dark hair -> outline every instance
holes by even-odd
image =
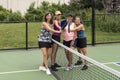
[[[55,20],[57,20],[57,16],[55,14],[54,19]]]
[[[66,16],[66,17],[70,17],[68,16],[73,17],[72,13],[68,13]]]
[[[45,22],[47,22],[46,16],[50,14],[51,14],[52,17],[50,21],[50,24],[53,24],[53,16],[51,12],[48,12],[44,15],[43,20]]]
[[[79,18],[80,19],[80,23],[83,24],[83,20],[79,17],[81,16],[75,16],[75,18]]]

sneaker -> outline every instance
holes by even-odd
[[[69,63],[65,68],[66,71],[68,71],[72,69],[73,68],[73,64],[69,65]]]
[[[85,70],[89,68],[88,67],[87,65],[84,65],[81,70]]]
[[[70,70],[69,66],[66,66],[65,69],[65,71],[69,71]]]
[[[46,68],[44,66],[40,66],[39,69],[41,71],[46,71]]]
[[[74,67],[72,63],[69,67],[70,69],[74,69],[72,68]]]
[[[49,69],[46,69],[46,74],[48,75],[52,74],[51,73]]]
[[[51,70],[54,71],[58,71],[55,66],[56,65],[51,65]]]
[[[56,63],[53,65],[56,67],[62,67]]]
[[[83,62],[78,60],[75,64],[76,65],[81,65],[82,63]]]

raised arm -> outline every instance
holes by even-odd
[[[75,39],[77,38],[77,31],[75,30],[76,31],[72,31],[74,32],[74,36],[72,41],[70,45],[73,46],[74,46]],[[77,26],[74,26],[74,30],[75,28]]]
[[[55,19],[54,23],[57,28],[61,29],[61,26],[59,26],[57,21]]]
[[[76,31],[72,31],[74,32],[74,36],[73,40],[74,42],[77,37],[77,31],[75,30]],[[74,28],[76,28],[76,25],[74,23]]]
[[[42,24],[44,28],[50,31],[51,32],[60,33],[62,31],[57,31],[53,29],[45,22],[42,23]]]
[[[80,26],[76,27],[75,28],[70,30],[72,32],[82,30],[82,26],[83,28],[84,26],[82,23]]]

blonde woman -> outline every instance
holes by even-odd
[[[55,71],[59,71],[55,68],[58,67],[62,67],[56,63],[56,56],[58,49],[58,44],[57,44],[53,42],[52,47],[51,60],[51,70]],[[54,30],[58,30],[57,31],[61,30],[61,23],[60,25],[61,20],[60,22],[61,16],[61,12],[60,11],[56,11],[55,13],[54,26]],[[62,34],[54,32],[52,35],[52,38],[57,41],[60,42],[60,35]]]

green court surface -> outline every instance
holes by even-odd
[[[41,50],[37,49],[30,49],[28,50],[6,50],[0,51],[0,80],[56,80],[56,78],[52,75],[49,76],[44,73],[46,72],[39,71],[38,68],[40,64],[42,61],[42,55]],[[101,45],[97,45],[93,47],[94,46],[88,46],[88,51],[89,57],[93,58],[93,59],[98,61],[116,70],[120,71],[120,66],[118,66],[112,63],[116,62],[120,62],[120,44],[99,44]],[[63,59],[65,58],[65,56],[61,57],[58,55],[65,55],[62,48],[59,48],[57,59],[57,62],[62,65],[64,65],[65,64],[66,64],[66,61],[64,63],[64,64],[63,63],[63,61],[60,61],[62,60],[60,59],[65,60],[67,59]],[[80,80],[78,79],[77,79],[75,80]],[[73,72],[75,71],[74,69]]]

